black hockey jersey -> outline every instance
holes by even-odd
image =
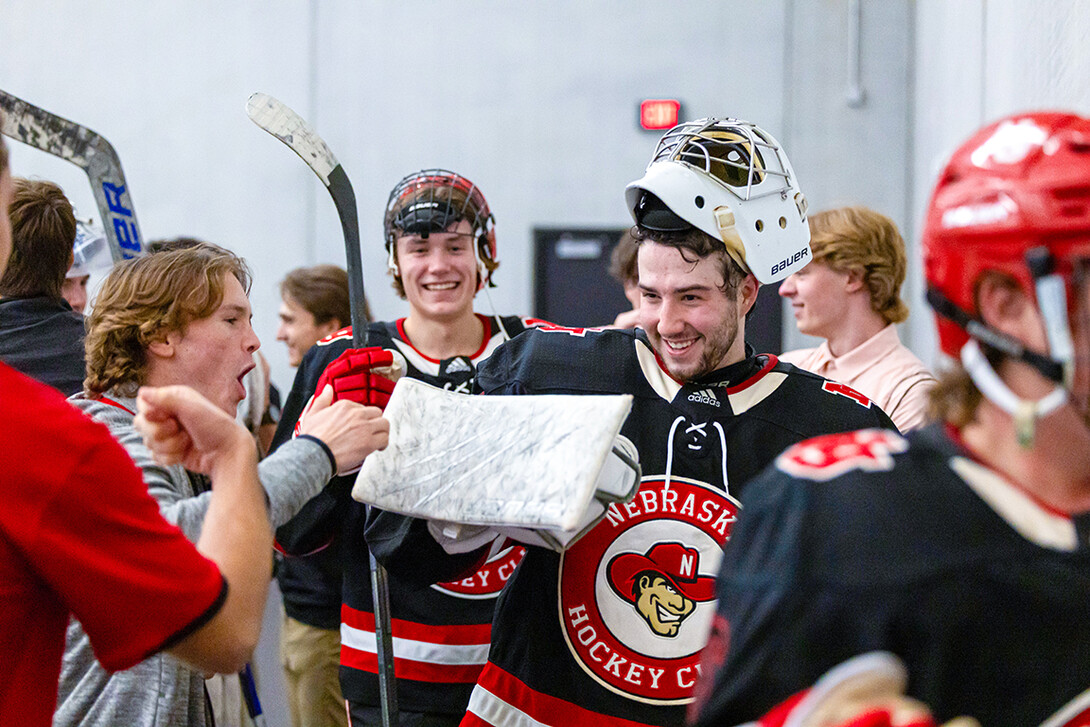
[[[493,626],[489,661],[472,696],[464,725],[510,725],[536,723],[547,725],[681,725],[699,673],[699,659],[715,609],[714,583],[724,544],[731,533],[744,485],[788,446],[819,433],[894,426],[884,413],[858,392],[747,349],[748,359],[683,385],[665,371],[642,331],[575,329],[544,325],[507,343],[478,371],[478,387],[489,394],[632,394],[635,400],[621,432],[637,446],[643,473],[641,486],[631,503],[610,506],[606,517],[564,554],[531,547],[501,596]]]
[[[707,666],[710,682],[698,725],[737,724],[755,718],[785,697],[808,686],[831,667],[861,652],[891,651],[907,663],[910,695],[929,705],[940,724],[958,715],[970,715],[989,727],[1037,725],[1083,693],[1082,711],[1090,704],[1090,513],[1072,517],[1045,507],[977,461],[957,443],[955,431],[935,423],[904,438],[881,430],[818,438],[786,451],[743,497],[744,510],[725,555],[719,589],[720,622],[715,630],[724,644],[725,661]]]
[[[487,658],[493,612],[497,595],[525,552],[521,546],[510,546],[481,565],[477,554],[450,557],[427,535],[425,522],[393,515],[403,537],[415,537],[428,543],[434,551],[421,550],[411,567],[415,576],[435,583],[429,564],[443,563],[443,574],[460,573],[458,580],[426,586],[390,573],[389,585],[399,708],[409,711],[457,715],[464,712],[471,690]],[[349,496],[355,477],[337,477],[289,523],[277,531],[278,544],[289,553],[307,553],[324,546],[338,532],[343,563],[341,622],[341,687],[346,700],[369,706],[380,705],[374,619],[365,532],[366,508]],[[476,368],[505,340],[533,324],[528,318],[478,316],[486,333],[482,347],[472,355],[438,361],[423,355],[407,340],[402,321],[370,324],[368,345],[399,351],[408,363],[407,376],[454,391],[472,392]],[[305,357],[296,380],[303,377],[285,408],[285,419],[297,419],[325,367],[352,345],[352,331],[348,327],[319,342]]]

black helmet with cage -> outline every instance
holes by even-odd
[[[494,228],[495,220],[481,190],[464,176],[448,170],[435,168],[420,170],[403,178],[390,193],[384,218],[384,237],[388,258],[388,266],[395,278],[395,285],[401,293],[396,254],[397,238],[404,235],[420,235],[425,238],[430,234],[444,231],[463,220],[470,223],[475,242],[474,249],[480,268],[480,285],[494,287],[490,276],[498,266]]]

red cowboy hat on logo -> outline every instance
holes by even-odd
[[[679,593],[694,601],[703,602],[715,599],[715,578],[699,574],[699,551],[677,542],[656,543],[643,555],[636,553],[621,553],[611,560],[607,569],[608,579],[612,587],[621,597],[630,602],[634,601],[633,587],[637,576],[645,571],[654,571],[668,580]]]

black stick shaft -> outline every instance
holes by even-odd
[[[348,276],[354,348],[362,348],[368,345],[367,322],[364,317],[364,285],[355,194],[342,166],[338,165],[329,175],[329,190],[339,214],[345,241],[346,267]],[[388,577],[384,568],[369,551],[369,562],[375,619],[376,648],[383,727],[396,727],[399,721],[392,640]]]
[[[367,322],[364,317],[365,298],[356,201],[353,189],[342,166],[338,165],[329,175],[329,190],[335,204],[341,222],[345,243],[346,267],[348,278],[353,336],[353,346],[357,348],[366,347],[368,343]]]

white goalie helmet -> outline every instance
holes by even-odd
[[[773,137],[752,123],[730,118],[707,118],[677,125],[664,134],[642,178],[626,186],[626,202],[635,222],[646,229],[661,231],[683,230],[694,226],[724,243],[727,253],[762,284],[779,282],[811,261],[806,201],[784,150]]]

